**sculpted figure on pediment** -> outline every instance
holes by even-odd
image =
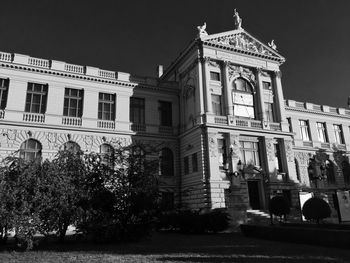
[[[241,28],[242,30],[242,20],[239,15],[239,14],[235,8],[234,10],[234,16],[233,14],[234,22],[234,29],[240,30]]]
[[[205,35],[204,36],[208,35],[207,31],[206,30],[206,22],[203,22],[205,23],[201,26],[197,26],[199,36]]]

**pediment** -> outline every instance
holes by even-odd
[[[201,36],[201,40],[206,44],[210,46],[213,46],[227,50],[230,50],[242,53],[263,57],[267,58],[281,62],[281,63],[285,61],[285,58],[278,53],[276,49],[274,49],[263,43],[248,33],[243,29],[234,30],[222,33],[204,36]]]

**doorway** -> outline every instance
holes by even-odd
[[[249,180],[247,181],[248,187],[249,203],[251,208],[254,209],[261,209],[260,200],[259,181],[255,180]]]

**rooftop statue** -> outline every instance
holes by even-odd
[[[206,31],[206,22],[203,22],[205,23],[201,26],[197,26],[198,31],[198,35],[200,36],[203,35],[208,35],[208,33]]]
[[[272,40],[269,44],[268,42],[268,46],[272,48],[273,50],[277,50],[277,47],[275,43],[274,44],[274,40]]]
[[[234,21],[234,29],[238,29],[238,30],[242,29],[241,24],[242,26],[242,20],[239,15],[239,14],[235,8],[234,10],[234,17],[233,15]]]

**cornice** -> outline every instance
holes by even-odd
[[[160,91],[171,91],[177,94],[177,89],[175,89],[164,87],[154,86],[141,83],[130,82],[117,80],[106,79],[99,77],[88,76],[84,75],[65,72],[35,67],[22,65],[12,64],[1,62],[0,67],[22,71],[33,72],[47,75],[51,75],[79,80],[82,80],[94,82],[109,84],[121,86],[132,88],[143,88]]]
[[[286,110],[301,112],[317,115],[319,115],[331,117],[335,117],[339,118],[348,119],[350,120],[350,116],[337,114],[325,112],[315,111],[305,109],[297,108],[286,106],[285,107]]]

